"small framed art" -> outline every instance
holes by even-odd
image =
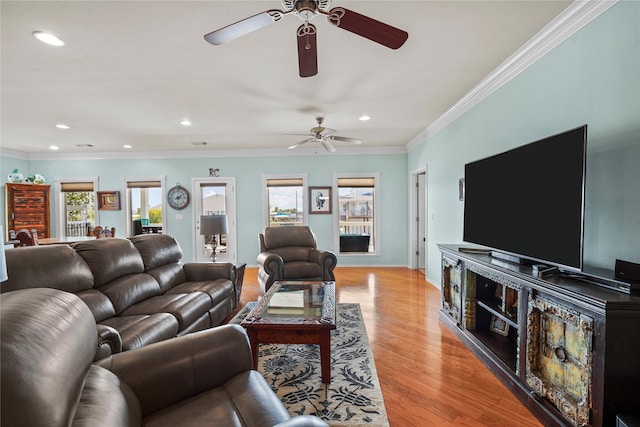
[[[332,202],[331,197],[331,187],[309,187],[309,213],[314,214],[330,214]]]
[[[120,196],[119,191],[97,191],[98,203],[98,210],[120,210]]]

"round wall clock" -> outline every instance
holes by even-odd
[[[176,185],[168,191],[168,202],[169,206],[175,209],[180,210],[185,208],[188,206],[190,199],[188,190],[180,185]]]

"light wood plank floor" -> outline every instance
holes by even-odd
[[[335,269],[337,302],[358,302],[362,308],[391,427],[432,426],[543,426],[537,420],[481,362],[438,319],[440,296],[438,288],[425,281],[422,272],[405,268],[339,267]],[[257,268],[246,268],[240,304],[256,300],[262,293],[257,283]]]

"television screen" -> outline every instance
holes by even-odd
[[[583,223],[587,125],[531,143],[491,157],[465,164],[464,241],[482,245],[508,254],[575,270],[582,270]]]

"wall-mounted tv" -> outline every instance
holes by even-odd
[[[464,226],[463,237],[465,241],[482,245],[506,254],[575,271],[582,270],[587,124],[577,128],[524,145],[500,154],[466,164],[465,169]]]

